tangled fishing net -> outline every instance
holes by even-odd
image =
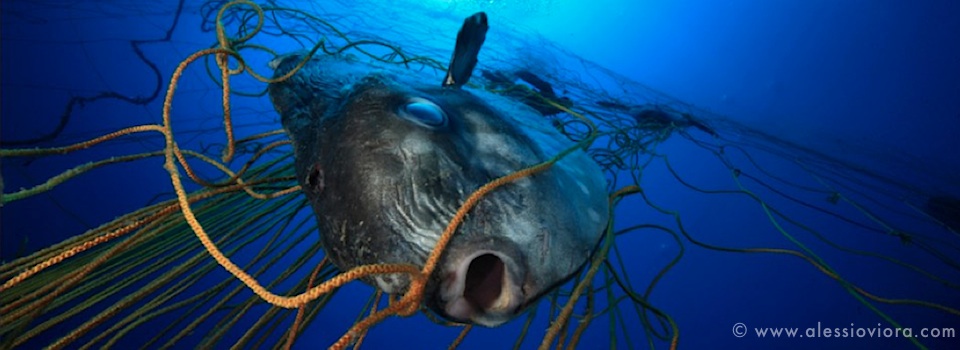
[[[372,265],[341,272],[325,261],[312,215],[295,181],[290,143],[278,127],[264,92],[271,75],[266,63],[279,55],[299,51],[435,73],[439,85],[461,16],[433,13],[444,30],[421,23],[377,21],[391,14],[350,4],[310,5],[293,2],[210,1],[195,9],[161,10],[162,17],[173,21],[161,42],[166,41],[188,13],[200,13],[198,26],[212,44],[178,56],[181,61],[165,75],[144,48],[149,41],[131,41],[131,49],[159,78],[156,93],[138,97],[112,91],[70,98],[58,126],[42,135],[4,142],[0,154],[5,162],[74,156],[91,149],[127,142],[149,150],[92,160],[36,182],[31,188],[3,188],[2,204],[6,207],[52,192],[57,186],[131,162],[155,167],[173,187],[173,193],[157,193],[158,200],[70,238],[16,259],[5,256],[0,274],[0,347],[100,348],[130,344],[146,347],[290,347],[308,335],[334,348],[357,347],[382,331],[395,342],[400,335],[413,342],[424,332],[454,346],[486,341],[472,332],[494,333],[516,347],[576,347],[583,337],[605,338],[610,346],[675,347],[684,341],[684,319],[672,316],[673,304],[652,302],[688,252],[744,255],[762,264],[770,256],[799,261],[814,278],[831,280],[854,306],[896,328],[910,311],[956,323],[960,240],[947,215],[958,206],[955,199],[805,147],[744,127],[650,89],[547,43],[534,34],[493,26],[470,86],[515,98],[544,114],[557,129],[587,151],[605,171],[615,215],[598,250],[581,273],[513,323],[513,327],[477,329],[440,320],[421,310],[423,284],[460,221],[483,196],[501,185],[548,168],[565,152],[477,189],[448,226],[426,266]],[[156,121],[118,128],[76,143],[62,141],[77,109],[107,100],[159,110]],[[744,214],[768,226],[765,237],[740,237],[735,223],[723,227],[687,210],[675,198],[744,207]],[[384,295],[353,280],[382,273],[407,273],[415,283],[404,295]],[[919,286],[913,290],[901,290],[860,280],[849,266],[898,270],[897,279]],[[179,99],[200,90],[199,99],[218,101],[218,127],[197,118],[198,111]],[[646,245],[658,245],[659,259],[637,260]],[[222,134],[222,144],[203,144],[193,138],[216,132]],[[369,295],[365,304],[335,297],[344,291]],[[689,285],[705,298],[721,285]],[[915,337],[895,340],[922,348],[931,340]],[[846,227],[856,238],[824,229],[824,223]],[[114,8],[119,13],[147,10]]]

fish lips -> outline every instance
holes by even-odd
[[[527,296],[524,292],[524,270],[519,262],[510,252],[499,249],[477,249],[449,260],[442,267],[441,278],[435,292],[428,304],[433,311],[448,319],[459,322],[477,324],[489,327],[494,327],[509,321],[523,310]]]

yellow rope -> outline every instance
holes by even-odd
[[[560,332],[560,329],[566,326],[573,311],[574,306],[586,287],[592,283],[593,277],[599,269],[602,263],[606,258],[614,237],[613,238],[612,220],[610,220],[606,232],[603,245],[595,255],[587,272],[581,282],[575,287],[568,300],[561,311],[560,315],[553,321],[538,349],[543,350],[547,350],[550,345]],[[639,187],[632,185],[624,188],[616,192],[609,197],[611,203],[620,196],[640,191]],[[611,205],[610,210],[614,207]]]
[[[473,326],[472,324],[468,324],[463,327],[463,328],[456,339],[451,344],[448,348],[449,350],[453,350],[457,348],[462,342]]]
[[[227,135],[227,146],[221,160],[228,163],[235,153],[235,140],[230,113],[230,75],[247,71],[262,81],[274,82],[289,78],[305,65],[315,51],[322,46],[322,41],[316,45],[308,56],[304,57],[294,69],[283,76],[273,79],[266,79],[252,72],[234,49],[239,44],[253,37],[261,28],[263,21],[263,11],[251,1],[241,0],[231,2],[223,6],[217,16],[217,34],[220,47],[197,51],[186,58],[174,70],[164,98],[161,125],[144,125],[128,128],[70,146],[46,149],[2,150],[0,155],[14,156],[65,153],[85,148],[118,137],[144,131],[158,131],[164,135],[164,168],[168,173],[176,195],[176,204],[199,241],[216,262],[243,283],[262,299],[275,306],[286,308],[301,308],[307,303],[347,283],[366,276],[394,273],[408,274],[411,278],[410,288],[401,299],[382,310],[374,312],[356,324],[331,347],[342,348],[349,344],[355,337],[387,317],[394,315],[408,316],[417,311],[422,300],[427,279],[435,269],[441,256],[460,224],[485,195],[503,185],[545,170],[570,153],[588,146],[596,136],[596,128],[589,120],[571,111],[567,111],[583,119],[591,128],[592,136],[548,160],[494,180],[478,188],[462,204],[443,232],[423,267],[401,264],[375,264],[360,266],[339,274],[300,294],[292,296],[282,296],[272,293],[226,256],[210,238],[190,207],[192,200],[185,191],[178,164],[185,170],[190,178],[199,183],[204,183],[192,170],[183,155],[187,154],[196,157],[216,167],[235,180],[238,186],[252,196],[265,199],[297,191],[300,187],[294,187],[268,195],[255,193],[239,176],[246,167],[235,173],[221,163],[193,151],[181,151],[175,140],[171,120],[174,94],[184,70],[200,58],[209,55],[214,55],[221,73],[224,128]],[[0,286],[0,291],[7,289],[45,269],[86,250],[122,235],[142,225],[146,220],[135,222],[71,248],[34,266]],[[259,15],[257,27],[243,38],[231,39],[226,36],[221,20],[227,8],[239,5],[252,6]],[[228,64],[229,57],[235,57],[239,68],[231,70]],[[466,327],[454,345],[458,343],[470,328]],[[266,149],[259,151],[255,158],[264,153]],[[281,145],[277,143],[267,149]],[[290,338],[294,337],[292,328]]]
[[[288,350],[291,349],[296,337],[303,315],[305,311],[306,305],[301,305],[298,309],[294,322],[288,332],[287,342],[286,343],[284,349]],[[327,257],[324,257],[322,261],[317,265],[311,275],[307,284],[307,289],[313,286],[316,276],[320,271],[323,266],[327,263],[328,259]]]
[[[109,242],[115,238],[126,234],[143,225],[145,220],[138,220],[121,228],[95,238],[65,251],[34,266],[5,282],[0,288],[0,293],[18,284],[24,280],[42,271],[47,268],[105,242]]]
[[[65,154],[73,151],[85,149],[106,141],[131,134],[149,131],[153,131],[162,132],[162,127],[158,125],[141,125],[126,128],[100,136],[90,140],[71,145],[61,147],[45,148],[19,149],[0,149],[0,157],[10,157],[33,156],[57,154]]]
[[[174,139],[171,124],[172,99],[180,77],[187,66],[202,56],[212,54],[221,55],[233,53],[227,49],[219,48],[198,51],[183,61],[174,72],[165,97],[163,109],[163,132],[166,141],[164,166],[169,174],[185,219],[204,247],[219,264],[250,288],[254,293],[273,305],[286,308],[296,308],[346,283],[365,276],[388,273],[409,273],[412,279],[410,289],[399,302],[369,316],[352,327],[332,348],[342,348],[349,344],[354,336],[391,315],[397,314],[406,316],[416,312],[426,285],[426,278],[431,275],[437,264],[442,253],[456,230],[469,212],[483,196],[500,186],[516,180],[547,169],[564,156],[592,142],[591,137],[551,159],[492,181],[476,190],[461,206],[444,231],[421,271],[410,265],[385,264],[363,265],[345,272],[301,294],[290,297],[276,295],[265,288],[222,253],[210,239],[197,219],[186,200],[187,196],[182,183],[175,159],[182,158],[176,155],[178,148]],[[219,20],[225,8],[240,3],[257,6],[245,1],[235,1],[224,6],[218,16],[218,38],[223,46],[227,41]],[[229,68],[221,61],[220,67],[223,79],[223,96],[229,95]],[[229,106],[225,104],[225,113]],[[306,57],[300,64],[306,62]],[[242,59],[238,58],[242,65]]]
[[[368,314],[371,315],[375,314],[377,311],[379,302],[383,295],[383,291],[378,289],[377,289],[372,299],[372,303]],[[353,349],[355,350],[359,349],[368,333],[368,329],[364,329],[366,330],[362,330],[356,341],[354,343]],[[393,302],[388,296],[388,305]]]
[[[46,181],[33,187],[19,190],[19,191],[6,194],[0,194],[0,203],[8,203],[30,197],[48,191],[61,184],[73,178],[89,171],[106,165],[118,163],[129,162],[156,156],[162,155],[162,152],[151,152],[125,156],[113,157],[106,159],[82,164],[50,178]]]

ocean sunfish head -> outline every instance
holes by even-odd
[[[289,80],[272,84],[268,92],[294,145],[297,178],[316,215],[323,247],[329,259],[342,271],[365,264],[402,263],[422,266],[456,211],[473,192],[490,181],[544,161],[574,145],[541,117],[525,105],[482,91],[441,87],[412,71],[387,71],[326,56],[313,58]],[[543,172],[506,184],[485,195],[466,217],[447,246],[427,286],[426,307],[453,321],[495,326],[508,321],[574,275],[590,257],[607,225],[608,209],[606,182],[599,167],[584,152],[577,150]],[[369,278],[364,281],[390,294],[403,293],[409,286],[410,279],[402,273]],[[289,71],[301,58],[294,55],[277,64],[276,77]]]

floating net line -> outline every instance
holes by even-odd
[[[823,256],[824,251],[839,252],[881,269],[895,266],[950,294],[958,290],[958,232],[928,205],[934,193],[743,126],[681,102],[553,46],[531,33],[491,30],[471,87],[513,97],[540,111],[578,146],[477,189],[458,211],[425,266],[370,265],[343,272],[326,263],[317,239],[317,228],[294,177],[291,146],[280,130],[239,135],[232,107],[241,99],[264,100],[269,74],[260,68],[278,55],[298,51],[362,60],[436,75],[439,84],[459,19],[452,17],[444,36],[424,25],[383,24],[370,18],[383,18],[341,3],[303,8],[279,2],[211,1],[199,7],[201,32],[209,34],[213,44],[183,57],[165,88],[138,98],[111,91],[70,100],[58,126],[48,133],[28,139],[4,141],[0,154],[4,159],[51,157],[150,134],[163,136],[164,143],[150,152],[120,155],[79,165],[26,189],[5,189],[0,202],[7,206],[43,193],[92,170],[147,159],[162,159],[176,195],[129,213],[84,233],[0,266],[0,344],[5,348],[36,346],[80,348],[117,346],[137,334],[136,344],[143,347],[214,346],[289,348],[309,330],[336,333],[330,348],[359,347],[380,322],[400,316],[424,315],[450,336],[450,347],[471,342],[472,327],[443,321],[420,309],[424,282],[462,218],[485,194],[510,181],[542,171],[573,150],[583,148],[604,169],[616,213],[597,252],[581,273],[520,318],[514,346],[575,347],[587,332],[609,333],[610,346],[678,346],[684,332],[670,312],[648,301],[691,247],[720,252],[795,257],[838,285],[853,300],[893,327],[901,325],[890,309],[900,307],[928,310],[955,320],[960,314],[950,298],[889,296],[865,286]],[[688,193],[707,198],[737,197],[759,209],[779,243],[755,246],[749,239],[715,242],[688,228],[690,222],[652,188],[665,178]],[[177,117],[182,109],[176,102],[180,78],[186,69],[201,70],[221,93],[223,144],[195,149],[180,148],[184,136],[212,130],[180,130]],[[151,105],[163,98],[162,123],[122,128],[82,142],[51,147],[31,146],[60,140],[75,108],[104,99],[116,99],[130,104]],[[369,301],[352,310],[356,318],[324,323],[340,311],[330,301],[349,282],[368,274],[410,273],[414,285],[403,295],[387,296],[369,290]],[[677,253],[660,266],[629,266],[620,243],[631,236],[665,235],[676,244]],[[725,178],[723,184],[700,185],[676,166],[683,156],[672,154],[680,145],[712,160]],[[824,221],[846,226],[901,245],[905,254],[880,252],[834,236],[813,224]],[[645,223],[625,224],[624,207],[660,217]],[[160,70],[140,48],[145,42],[130,42],[135,54],[159,75]],[[185,8],[180,2],[164,41],[169,40]],[[631,278],[638,268],[654,272],[641,284]],[[898,339],[924,349],[924,338]],[[783,169],[810,177],[801,182]]]

